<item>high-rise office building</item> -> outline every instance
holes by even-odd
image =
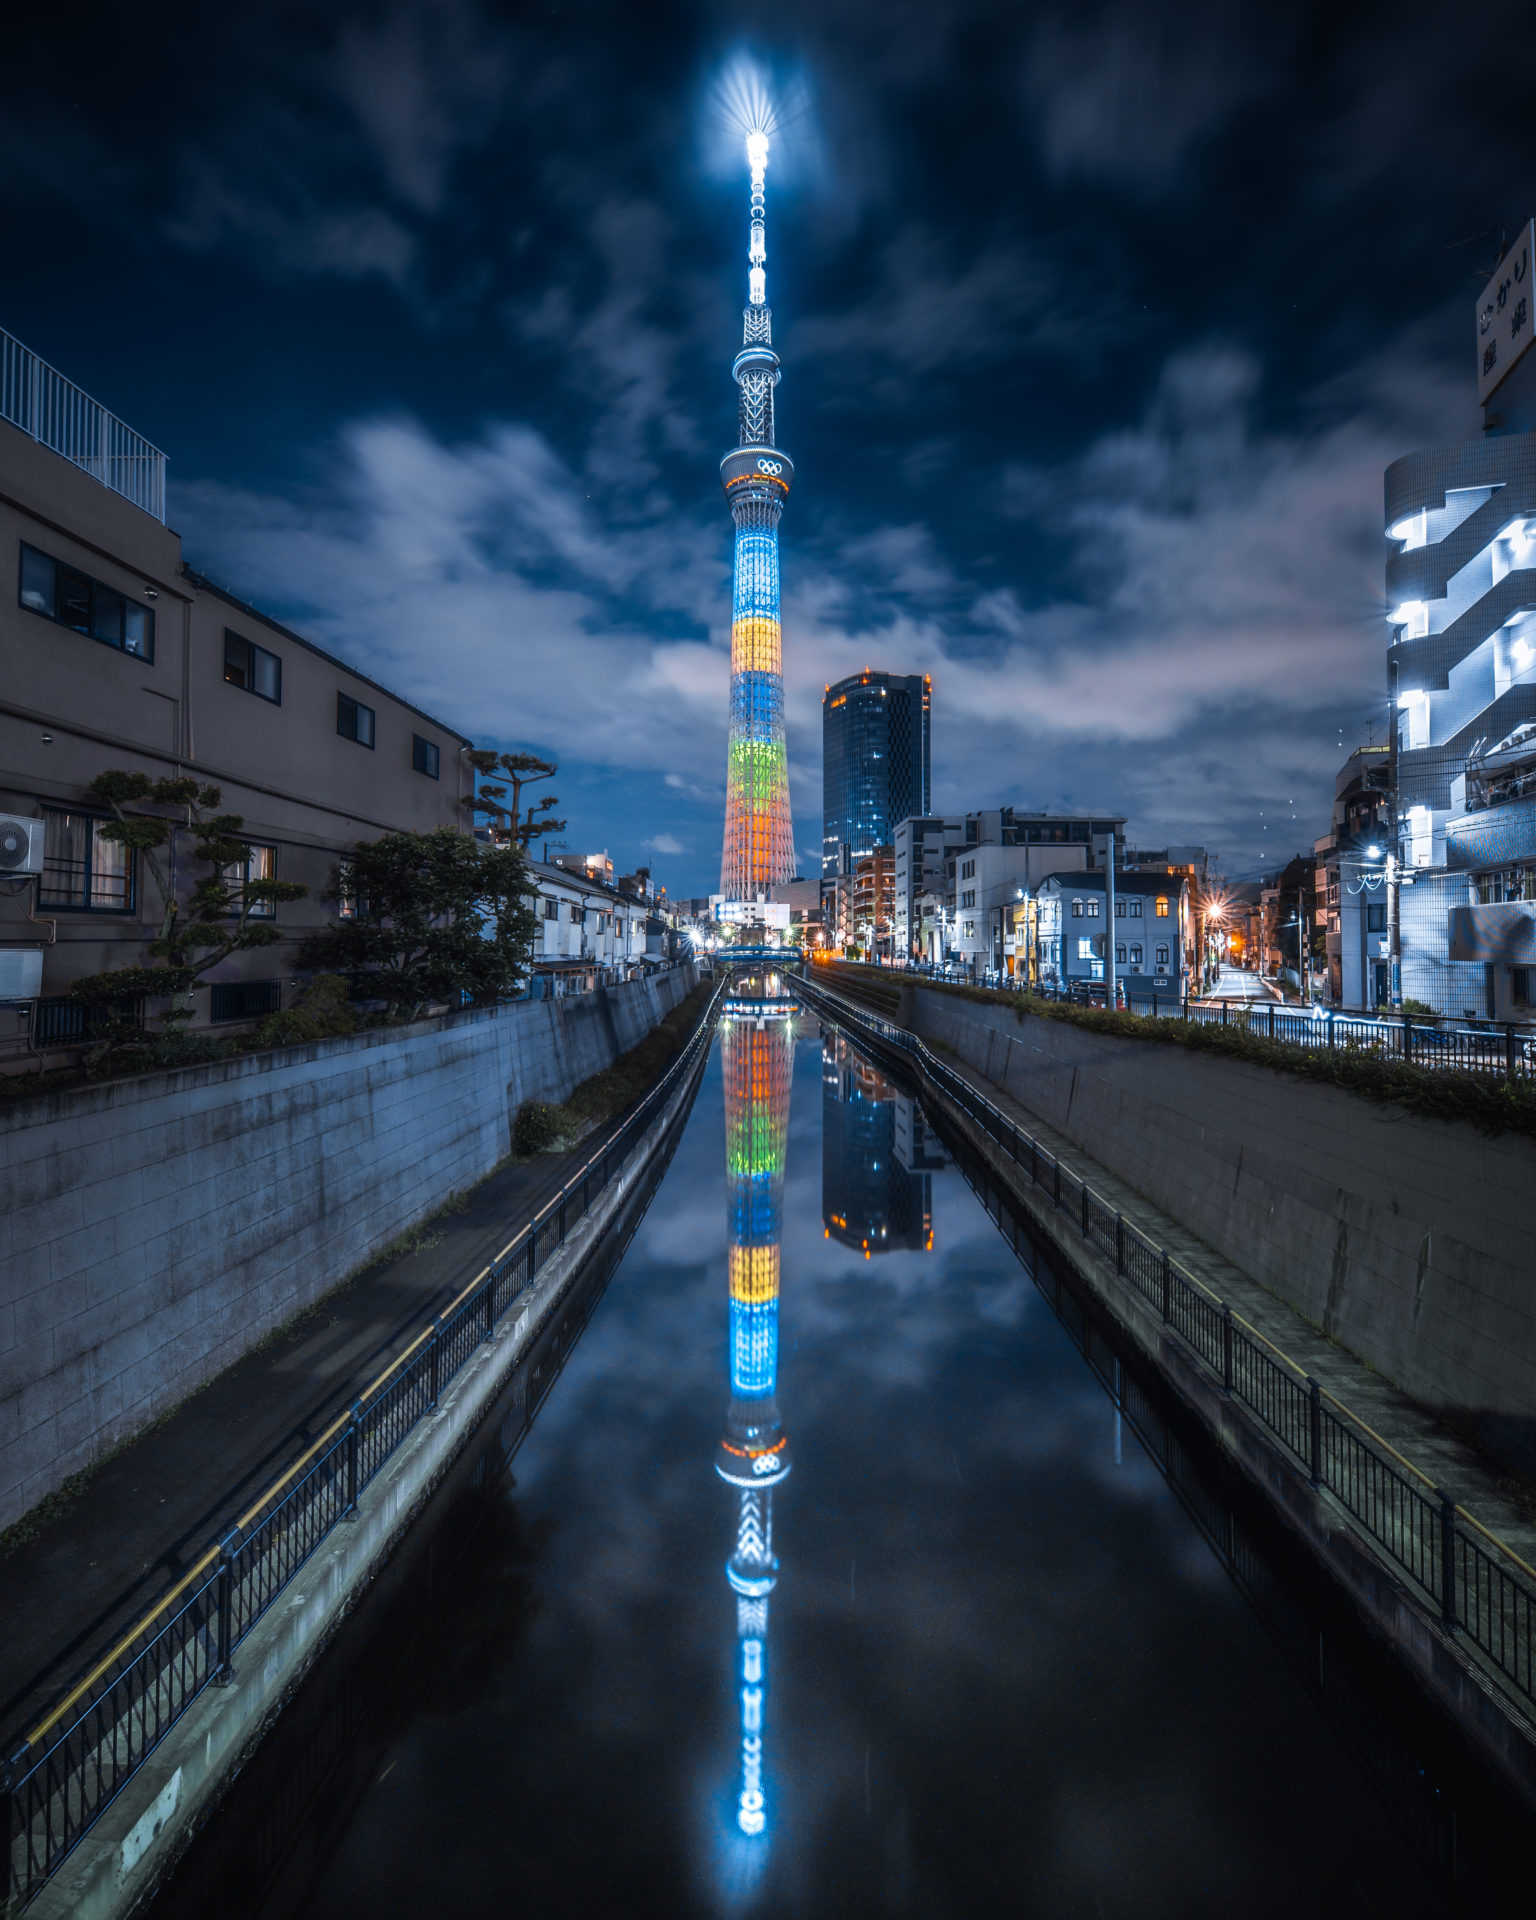
[[[927,675],[895,675],[868,669],[826,688],[823,705],[823,879],[833,879],[850,861],[892,842],[897,823],[909,817],[930,812],[930,729],[931,683]]]

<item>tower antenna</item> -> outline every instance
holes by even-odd
[[[743,318],[743,344],[731,367],[738,386],[738,446],[721,461],[721,479],[735,527],[730,710],[726,811],[721,888],[727,907],[757,901],[773,886],[793,879],[795,864],[785,741],[777,524],[793,481],[793,464],[775,441],[774,398],[781,365],[771,343],[771,310],[767,303],[765,189],[770,136],[761,122],[745,138],[750,181],[748,301]]]

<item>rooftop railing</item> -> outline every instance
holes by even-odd
[[[0,416],[163,523],[165,519],[165,455],[4,330],[0,328]]]

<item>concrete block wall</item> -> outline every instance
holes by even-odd
[[[524,1100],[558,1101],[641,1039],[697,982],[690,966],[592,994],[475,1009],[349,1038],[308,1043],[200,1066],[6,1103],[0,1114],[0,1520],[6,1526],[66,1478],[194,1390],[456,1191],[482,1177],[509,1151],[511,1119]]]
[[[1512,1464],[1536,1473],[1536,1141],[1524,1136],[1486,1137],[1470,1126],[1427,1118],[1283,1073],[1148,1042],[1125,1040],[920,988],[911,996],[912,1024],[925,1039],[938,1040],[1421,1403],[1465,1418]]]

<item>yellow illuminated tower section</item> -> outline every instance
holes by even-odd
[[[749,1839],[766,1833],[769,1811],[765,1755],[769,1596],[777,1582],[778,1564],[773,1545],[773,1490],[789,1471],[788,1445],[776,1399],[781,1211],[794,1039],[790,1019],[747,1015],[728,1019],[722,1035],[730,1222],[728,1261],[731,1395],[726,1425],[716,1455],[716,1471],[739,1492],[735,1548],[727,1563],[727,1578],[737,1601],[737,1685],[741,1732],[741,1771],[734,1812],[735,1827]]]
[[[726,816],[721,887],[726,902],[751,902],[773,885],[793,879],[795,864],[787,775],[780,614],[778,522],[793,480],[793,464],[775,442],[774,399],[780,364],[771,342],[771,312],[766,298],[765,179],[769,144],[766,132],[755,131],[746,138],[751,184],[749,251],[749,302],[744,312],[743,344],[731,368],[739,390],[739,444],[721,463],[721,477],[735,526],[731,680]]]

